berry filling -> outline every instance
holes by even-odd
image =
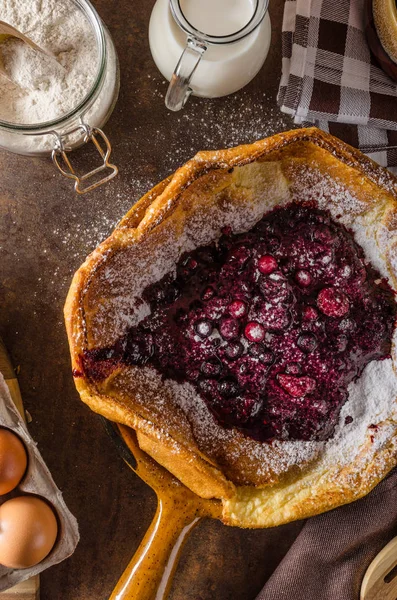
[[[268,212],[249,233],[234,234],[226,227],[218,243],[196,249],[180,258],[175,277],[172,273],[145,289],[143,296],[152,313],[131,329],[112,347],[87,351],[82,357],[82,367],[86,376],[95,381],[101,381],[120,365],[148,365],[158,370],[163,377],[193,384],[222,427],[235,427],[248,436],[261,441],[279,439],[326,440],[332,435],[350,383],[358,378],[368,362],[389,357],[396,310],[393,292],[375,269],[365,263],[363,252],[344,227],[332,221],[329,213],[309,206],[294,204]]]

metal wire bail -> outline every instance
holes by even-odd
[[[83,123],[67,133],[69,135],[80,130],[84,131],[84,144],[92,141],[103,162],[100,166],[83,175],[78,176],[70,161],[68,155],[71,151],[71,148],[67,147],[64,142],[64,136],[57,135],[57,141],[52,154],[52,160],[62,175],[75,181],[74,188],[77,193],[81,195],[85,194],[95,189],[113,179],[118,173],[118,167],[109,162],[112,150],[112,148],[109,140],[102,130],[98,128],[93,128]],[[83,187],[84,182],[107,169],[112,170],[108,175],[90,185]],[[97,138],[102,140],[105,144],[105,150],[101,145]],[[61,164],[61,158],[67,170]]]

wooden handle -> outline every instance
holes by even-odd
[[[365,574],[361,587],[360,600],[396,600],[397,596],[397,577],[395,572],[397,564],[397,537],[395,537],[382,549],[370,564]]]
[[[187,510],[181,510],[177,500],[170,498],[163,498],[159,497],[156,514],[137,551],[118,582],[109,600],[166,600],[172,583],[173,575],[177,566],[182,548],[189,535],[201,517],[195,512]]]
[[[0,596],[1,600],[39,600],[39,590],[40,586],[39,577],[38,575],[20,583],[8,590],[1,593]]]
[[[0,371],[3,375],[6,380],[12,379],[16,379],[16,376],[11,364],[8,354],[2,339],[0,337]]]

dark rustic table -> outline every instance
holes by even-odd
[[[221,148],[255,140],[291,126],[280,114],[276,105],[276,95],[281,69],[280,41],[283,1],[271,1],[272,45],[265,66],[251,84],[233,96],[212,101],[192,98],[182,113],[172,114],[166,110],[163,99],[166,87],[151,58],[148,42],[148,23],[154,0],[95,0],[94,4],[113,35],[121,62],[121,89],[118,104],[105,129],[114,146],[114,160],[121,170],[115,181],[85,197],[76,196],[70,183],[56,172],[50,160],[32,159],[0,152],[0,332],[16,365],[20,366],[19,377],[25,404],[33,419],[30,429],[68,505],[80,523],[81,541],[72,558],[43,573],[41,600],[100,600],[108,598],[116,581],[136,549],[154,513],[155,497],[151,490],[126,467],[104,430],[101,420],[80,402],[72,381],[62,309],[72,275],[88,253],[111,232],[114,225],[144,192],[201,149]],[[297,523],[271,530],[240,530],[207,520],[197,527],[184,550],[171,595],[172,600],[250,600],[254,598],[293,542],[303,524]]]

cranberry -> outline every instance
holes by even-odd
[[[232,360],[234,360],[238,358],[243,354],[244,350],[244,348],[241,342],[235,341],[231,341],[225,346],[224,350],[226,357]]]
[[[265,335],[265,330],[263,326],[259,323],[255,321],[251,321],[245,326],[244,334],[247,339],[252,342],[260,342],[264,339]]]
[[[228,309],[230,315],[236,319],[238,319],[244,317],[247,313],[247,307],[246,303],[241,300],[235,300],[229,304]]]
[[[335,317],[342,317],[349,311],[350,305],[347,296],[331,287],[327,288],[323,288],[318,295],[317,300],[317,304],[320,309],[326,316]]]
[[[292,396],[297,398],[304,397],[314,391],[316,387],[316,382],[313,378],[306,376],[297,377],[292,375],[283,374],[279,374],[277,377],[280,385],[284,390]]]
[[[258,267],[259,271],[263,274],[268,275],[274,272],[278,268],[278,264],[274,257],[270,255],[262,255],[258,260]]]
[[[318,343],[317,339],[315,335],[311,333],[304,333],[299,336],[299,337],[297,341],[297,344],[300,349],[304,351],[309,353],[314,351],[317,347]]]
[[[240,328],[238,321],[230,317],[226,317],[221,320],[219,327],[219,331],[221,336],[226,340],[230,340],[238,337]]]
[[[207,319],[199,319],[195,324],[195,330],[200,337],[205,338],[211,335],[213,328],[211,321]]]
[[[298,284],[301,287],[305,288],[311,285],[312,281],[312,278],[309,272],[305,270],[298,270],[295,274],[295,280]]]
[[[236,397],[239,393],[239,387],[237,382],[233,377],[229,377],[223,379],[219,381],[218,386],[218,390],[221,395],[225,398],[231,398]]]
[[[222,370],[222,365],[218,358],[212,358],[203,362],[201,366],[201,371],[206,377],[211,378],[217,378],[220,374]]]

